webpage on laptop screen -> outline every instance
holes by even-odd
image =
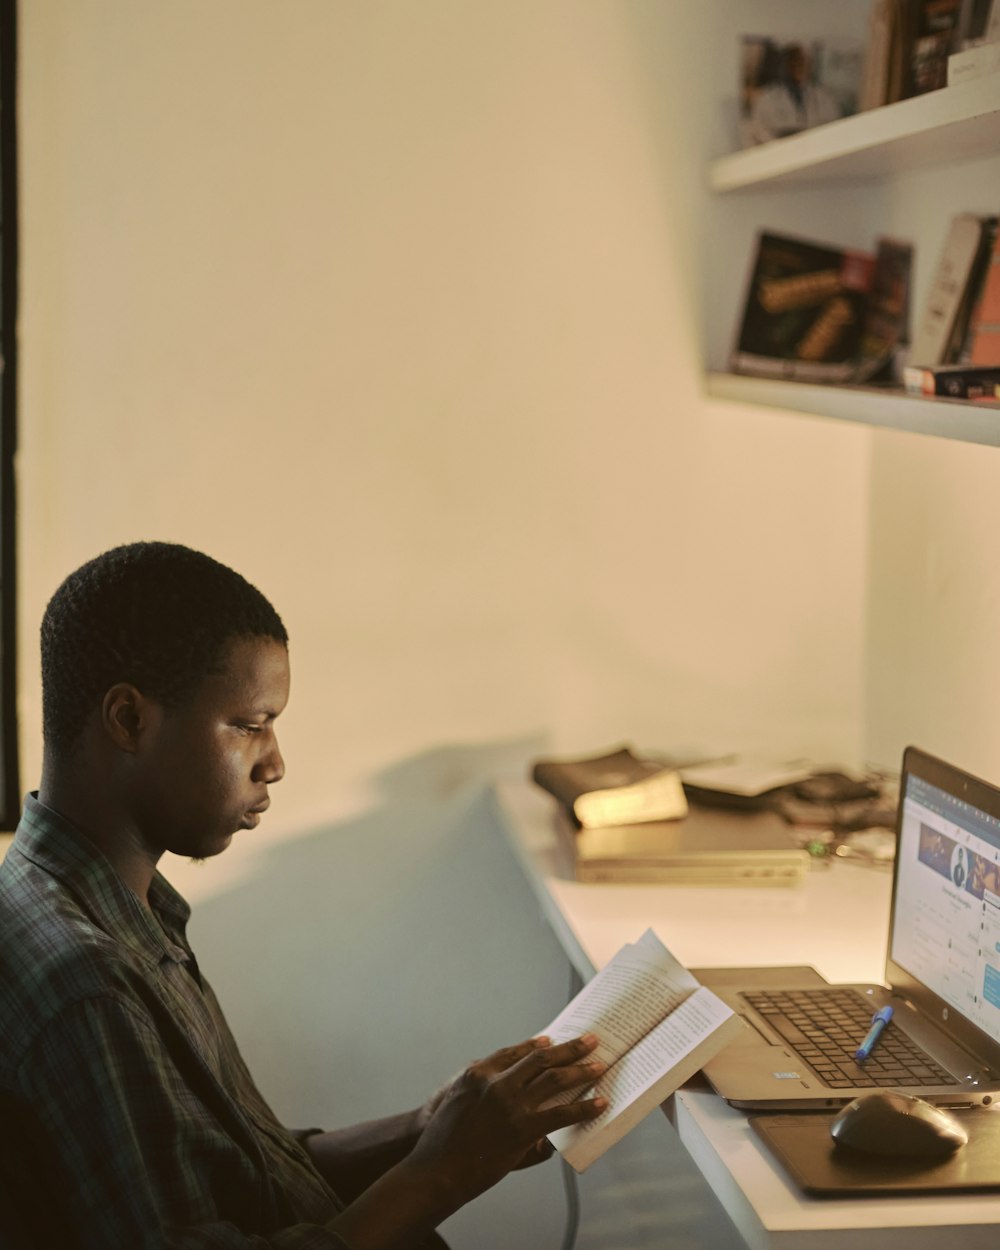
[[[891,951],[891,959],[996,1040],[1000,1042],[1000,822],[923,780],[910,777],[903,801],[903,817],[897,856],[897,889]]]

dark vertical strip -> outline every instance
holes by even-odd
[[[16,511],[14,462],[17,444],[16,404],[17,396],[18,227],[17,162],[17,0],[0,0],[0,210],[2,214],[0,264],[3,372],[0,387],[0,648],[0,707],[2,778],[0,825],[7,831],[15,826],[20,808],[20,790],[16,689],[17,671],[16,594],[17,578],[15,529]]]

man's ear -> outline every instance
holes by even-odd
[[[122,682],[114,684],[106,693],[101,704],[101,720],[104,730],[118,749],[135,754],[141,737],[153,720],[154,704],[134,685]]]

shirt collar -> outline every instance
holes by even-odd
[[[191,907],[159,872],[155,872],[148,896],[152,914],[124,882],[98,847],[71,823],[32,794],[28,794],[11,849],[57,879],[71,892],[97,926],[135,951],[141,958],[158,965],[164,957],[179,963],[192,959],[185,931]]]

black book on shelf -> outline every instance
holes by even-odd
[[[981,366],[969,364],[956,364],[925,367],[915,365],[904,368],[904,381],[906,390],[913,394],[995,402],[997,398],[997,389],[1000,385],[1000,366]]]
[[[946,87],[948,79],[948,56],[957,49],[961,34],[965,5],[964,0],[912,0],[914,7],[914,22],[911,61],[911,94],[916,95]]]
[[[868,299],[874,275],[875,256],[869,253],[762,230],[759,235],[731,365],[734,373],[805,382],[846,383],[855,379]]]

